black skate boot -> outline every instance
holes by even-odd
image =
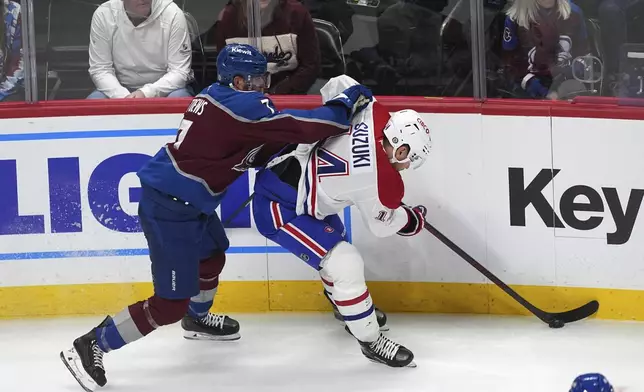
[[[184,330],[184,338],[192,340],[209,340],[226,341],[237,340],[241,337],[239,333],[240,327],[239,323],[235,320],[227,316],[208,313],[204,318],[196,319],[187,315],[182,319],[181,325]]]
[[[413,361],[414,357],[413,353],[405,347],[389,339],[381,333],[376,341],[371,343],[365,342],[360,342],[362,353],[369,359],[375,362],[381,363],[391,367],[416,367],[416,365]]]
[[[103,364],[103,357],[104,353],[97,344],[96,329],[107,325],[113,321],[108,315],[101,324],[84,335],[74,340],[72,348],[66,351],[61,351],[59,356],[70,372],[85,391],[90,392],[94,391],[97,386],[105,386],[107,381]]]
[[[375,310],[377,319],[379,326],[380,331],[389,331],[389,328],[387,324],[387,317],[385,313],[376,307]],[[332,306],[333,310],[334,316],[338,321],[344,322],[343,316],[342,316],[334,302],[331,299],[326,291],[324,291],[324,295]]]

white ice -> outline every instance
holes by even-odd
[[[555,331],[531,317],[467,316],[390,314],[388,335],[411,349],[416,357],[417,368],[394,369],[370,362],[362,356],[356,342],[329,313],[234,314],[241,324],[242,339],[235,342],[209,342],[184,340],[179,325],[164,327],[143,339],[105,356],[108,384],[102,391],[119,392],[173,392],[292,391],[313,392],[346,391],[529,392],[567,392],[574,377],[581,373],[600,372],[607,376],[618,391],[644,391],[644,323],[589,320],[568,325]],[[99,317],[0,321],[0,392],[83,392],[58,357],[60,351],[70,346],[73,339],[101,321]]]

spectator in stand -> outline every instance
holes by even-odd
[[[297,0],[259,0],[261,9],[262,45],[262,51],[268,61],[268,70],[271,75],[271,85],[268,92],[274,94],[306,94],[314,84],[320,72],[320,49],[312,19],[307,9]],[[246,0],[232,0],[220,14],[219,21],[216,31],[216,43],[218,48],[223,48],[226,44],[237,43],[249,44],[248,37]]]
[[[21,92],[24,79],[21,24],[20,4],[14,1],[6,0],[0,0],[0,101],[9,101],[24,100],[24,93]]]
[[[192,56],[191,41],[185,17],[180,8],[171,0],[109,0],[97,8],[92,19],[89,51],[90,75],[97,89],[87,98],[139,98],[162,97],[187,97],[193,95],[188,86],[193,77],[191,67]]]
[[[603,52],[602,59],[607,77],[606,82],[611,86],[610,91],[611,94],[616,93],[615,89],[617,89],[620,78],[619,74],[620,58],[620,50],[623,44],[627,42],[627,10],[641,2],[641,0],[574,0],[578,5],[583,8],[586,13],[598,18],[601,31],[601,40]]]
[[[401,0],[386,9],[378,19],[377,23],[380,40],[379,49],[383,57],[392,59],[397,71],[405,77],[436,76],[438,67],[442,66],[438,52],[442,49],[440,43],[441,25],[443,21],[442,12],[447,2],[431,0]]]
[[[587,55],[589,51],[585,22],[580,8],[568,0],[514,0],[507,10],[502,44],[507,56],[507,64],[510,72],[511,82],[515,84],[517,92],[522,91],[532,97],[553,99],[564,98],[575,93],[581,93],[586,90],[583,84],[572,78],[572,66],[583,66],[583,63],[573,62],[574,57]]]
[[[340,33],[342,43],[345,44],[353,32],[353,25],[352,18],[355,13],[354,9],[347,3],[347,0],[302,0],[302,3],[311,15],[311,17],[327,21],[337,27]]]

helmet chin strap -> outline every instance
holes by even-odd
[[[400,163],[402,164],[410,162],[408,163],[412,162],[411,161],[409,157],[404,159],[405,160],[397,160],[395,156],[393,156],[393,157],[389,159],[389,162],[393,164],[394,163]]]

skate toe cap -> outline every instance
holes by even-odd
[[[227,330],[231,331],[231,333],[235,333],[239,332],[240,328],[240,325],[238,321],[228,316],[227,315],[224,324]]]
[[[395,362],[399,364],[401,366],[407,366],[413,361],[414,357],[413,353],[410,350],[403,346],[401,346],[397,352],[395,356]]]

